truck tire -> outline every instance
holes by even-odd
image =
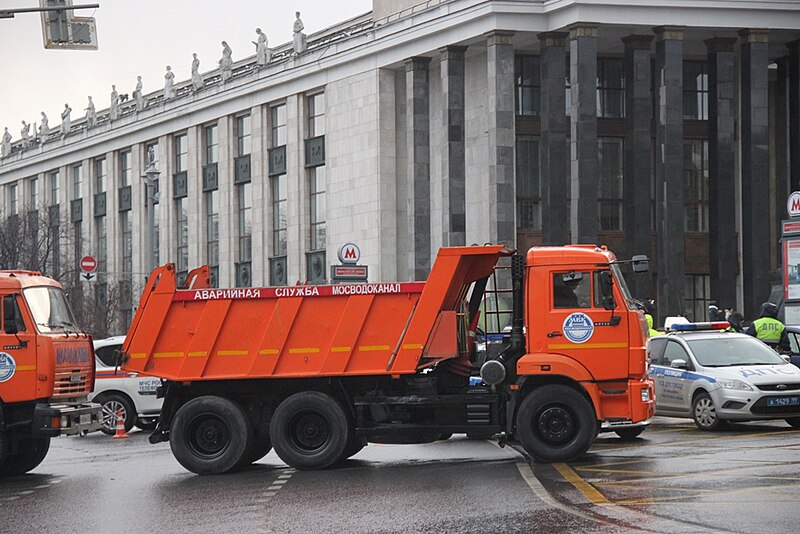
[[[237,465],[238,468],[246,467],[261,459],[269,453],[272,448],[269,436],[260,436],[256,435],[255,430],[251,428],[250,433],[250,439],[247,444],[245,452]]]
[[[633,440],[643,433],[646,427],[641,426],[639,427],[634,427],[618,429],[614,431],[622,441],[631,441]]]
[[[108,435],[114,435],[116,430],[116,415],[118,411],[122,411],[124,421],[125,431],[128,432],[132,429],[137,419],[136,410],[131,400],[124,394],[113,392],[99,394],[93,401],[102,405],[102,415],[103,419],[101,431]]]
[[[546,385],[533,389],[522,402],[516,417],[516,431],[525,449],[535,461],[544,463],[568,461],[577,458],[586,452],[594,441],[597,423],[593,407],[588,400],[577,391],[564,385]]]
[[[170,433],[170,444],[173,454],[180,464],[188,470],[197,474],[222,474],[234,469],[243,457],[251,430],[240,407],[230,400],[215,396],[202,396],[191,400],[179,408],[173,420]]]
[[[2,458],[2,465],[0,465],[0,476],[14,476],[21,475],[30,471],[37,467],[45,458],[50,446],[50,437],[35,437],[29,436],[22,439],[19,444],[19,448],[17,453],[13,455],[7,455]]]
[[[276,452],[281,459],[290,466],[301,469],[322,469],[328,467],[344,458],[350,438],[351,428],[346,415],[341,405],[329,395],[312,391],[303,391],[295,394],[285,399],[278,407],[273,416],[270,427],[270,437]]]

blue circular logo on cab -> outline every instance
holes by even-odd
[[[563,331],[565,335],[571,342],[579,344],[588,341],[593,334],[595,328],[592,319],[584,313],[580,312],[576,312],[567,316],[563,324]]]
[[[9,354],[5,352],[0,352],[0,383],[5,382],[11,379],[16,371],[16,363],[13,357]]]

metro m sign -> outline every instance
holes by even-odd
[[[800,217],[800,191],[796,191],[791,193],[788,199],[787,204],[787,210],[790,217]]]
[[[356,244],[352,243],[345,243],[339,247],[337,255],[339,260],[342,264],[354,264],[358,263],[360,256],[360,250]]]

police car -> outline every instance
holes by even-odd
[[[800,368],[791,364],[764,343],[749,335],[720,331],[728,326],[728,322],[668,324],[668,334],[651,338],[647,344],[650,357],[650,375],[655,380],[656,396],[656,416],[692,417],[700,430],[716,430],[729,421],[745,421],[771,419],[785,419],[791,426],[800,428]]]
[[[110,338],[93,341],[96,355],[96,378],[94,392],[89,396],[89,400],[101,404],[103,408],[103,421],[102,432],[112,436],[115,432],[117,413],[121,412],[126,431],[130,431],[134,425],[143,430],[154,430],[164,399],[156,399],[156,390],[162,382],[157,378],[139,376],[135,373],[123,372],[117,365],[117,354],[123,343],[126,336],[116,336]]]

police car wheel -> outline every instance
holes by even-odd
[[[707,393],[704,392],[699,394],[694,398],[692,406],[692,415],[696,425],[700,430],[711,431],[719,429],[723,427],[725,423],[718,415],[712,399]]]
[[[800,428],[800,417],[791,417],[793,418],[788,418],[784,420],[791,426],[795,428]]]

